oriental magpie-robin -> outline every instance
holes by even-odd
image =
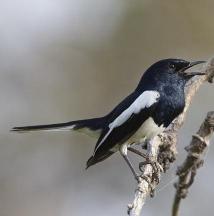
[[[11,131],[23,132],[44,130],[45,131],[57,131],[72,130],[92,135],[98,138],[93,154],[87,162],[87,168],[95,164],[104,160],[119,150],[136,178],[138,178],[136,173],[127,155],[127,150],[129,150],[142,155],[140,152],[130,147],[133,144],[139,144],[145,141],[148,141],[165,130],[170,124],[183,110],[185,106],[185,96],[184,91],[185,85],[194,75],[202,75],[205,73],[193,72],[187,72],[186,70],[198,64],[204,63],[204,61],[191,62],[180,59],[164,59],[166,60],[161,60],[149,67],[143,75],[136,89],[113,109],[111,112],[103,117],[82,120],[72,121],[65,123],[42,125],[18,127],[14,127]]]

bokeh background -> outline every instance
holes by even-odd
[[[159,1],[151,0],[10,0],[0,0],[0,99],[1,103],[0,126],[0,216],[67,216],[100,215],[105,216],[126,215],[126,206],[133,199],[135,182],[123,159],[117,154],[104,162],[85,171],[85,163],[93,151],[95,140],[84,135],[67,132],[21,134],[9,133],[11,127],[31,124],[60,122],[91,117],[100,116],[108,112],[131,91],[135,88],[142,74],[148,66],[159,59],[171,57],[180,57],[192,60],[204,60],[214,55],[214,16],[213,12],[214,1],[210,0],[197,1],[173,0]],[[173,184],[177,165],[181,163],[186,155],[184,148],[189,142],[191,138],[191,134],[195,133],[207,112],[214,109],[214,87],[205,83],[195,97],[184,126],[180,133],[178,149],[179,153],[177,161],[171,168],[168,174],[164,176],[154,199],[149,199],[143,210],[143,215],[150,216],[154,215],[163,216],[170,215],[174,191]],[[199,173],[187,199],[181,204],[181,216],[190,216],[213,215],[214,176],[213,172],[214,156],[214,149],[211,145],[207,154],[205,164]],[[136,158],[131,158],[137,162]]]

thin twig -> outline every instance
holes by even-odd
[[[209,144],[212,135],[214,131],[214,111],[208,113],[206,118],[195,136],[194,134],[191,142],[189,146],[184,149],[186,149],[188,153],[187,157],[182,165],[178,168],[177,175],[179,176],[179,180],[178,181],[175,185],[176,189],[176,192],[174,200],[172,212],[172,216],[178,216],[179,214],[179,210],[181,199],[183,199],[187,197],[189,187],[193,184],[197,169],[203,165],[203,156],[206,149]]]
[[[201,76],[196,78],[191,81],[186,88],[186,105],[184,110],[182,114],[170,125],[169,129],[159,136],[155,137],[155,139],[149,144],[148,153],[152,161],[153,160],[157,159],[157,160],[163,169],[164,173],[168,169],[170,164],[174,161],[177,153],[176,149],[177,137],[177,133],[183,124],[186,116],[187,111],[195,94],[199,88],[203,83],[207,81],[211,83],[213,82],[214,72],[214,57],[207,62],[207,63],[201,70],[202,72],[206,72],[206,76]],[[141,212],[142,208],[145,203],[146,199],[149,195],[152,196],[154,195],[154,190],[159,182],[161,175],[161,169],[154,173],[151,165],[147,164],[144,168],[141,179],[136,189],[134,201],[128,205],[128,214],[131,216],[139,216]],[[155,178],[153,177],[155,173]]]

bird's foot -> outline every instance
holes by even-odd
[[[152,177],[152,181],[154,181],[158,183],[159,183],[160,176],[159,178],[160,172],[163,172],[163,168],[158,161],[154,160],[152,160],[148,157],[150,156],[147,156],[146,161],[144,161],[139,164],[139,168],[141,172],[144,172],[145,166],[149,164],[151,165],[153,170]]]

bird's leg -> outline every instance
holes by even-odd
[[[159,167],[160,167],[159,163],[156,161],[152,161],[147,154],[143,153],[140,151],[136,149],[129,147],[128,150],[144,158],[145,158],[146,161],[140,162],[139,166],[139,170],[142,172],[143,172],[143,167],[147,164],[149,164],[153,167],[154,175],[156,172],[157,174],[160,169]]]
[[[158,162],[156,159],[150,157],[148,153],[147,153],[145,158],[146,160],[140,163],[139,166],[140,171],[143,172],[144,168],[145,165],[149,164],[151,165],[153,169],[154,179],[157,181],[159,181],[159,173],[160,171],[163,172],[163,168],[162,167]],[[151,147],[152,143],[149,143],[152,141],[147,141],[147,146],[148,152]]]
[[[138,150],[137,150],[133,148],[129,147],[128,150],[144,158],[145,158],[146,161],[140,162],[139,166],[139,170],[142,172],[143,172],[143,169],[145,165],[149,164],[151,165],[153,169],[154,175],[156,175],[160,169],[161,166],[160,165],[157,161],[152,161],[149,157],[149,155],[143,153]],[[153,177],[156,179],[157,179],[157,177]]]
[[[131,170],[133,174],[135,179],[139,182],[139,177],[133,166],[128,157],[127,154],[128,145],[126,143],[122,145],[121,144],[120,151],[120,152],[123,157]]]
[[[141,172],[143,171],[142,168],[142,166],[144,166],[149,163],[151,163],[153,167],[153,162],[152,164],[149,160],[149,156],[147,154],[143,153],[140,151],[131,147],[128,147],[128,150],[146,159],[146,160],[145,162],[141,162],[139,165],[139,168]],[[148,179],[147,176],[141,176],[141,178],[145,180],[149,185],[149,186],[151,189],[152,192],[154,190],[152,185]],[[156,179],[158,179],[158,177],[153,177]],[[153,169],[154,171],[154,168]],[[139,180],[139,177],[138,178]]]
[[[131,147],[128,147],[128,150],[146,159],[146,161],[140,163],[139,166],[140,171],[142,171],[142,167],[146,165],[147,164],[151,164],[155,172],[156,171],[157,171],[159,166],[158,166],[156,161],[154,161],[150,160],[149,155],[146,154],[138,150]]]
[[[129,147],[128,150],[146,159],[149,157],[144,153],[143,153],[140,151],[131,147]]]

